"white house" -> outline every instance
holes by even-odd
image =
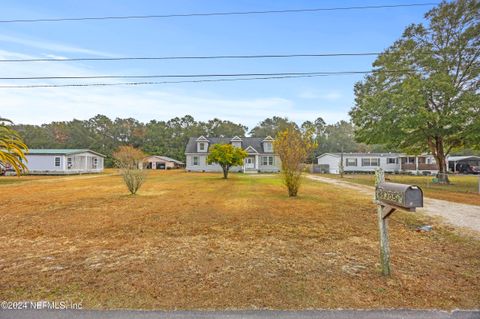
[[[438,171],[434,157],[431,155],[425,155],[413,156],[397,153],[343,153],[343,171],[347,173],[362,172],[374,172],[376,168],[381,168],[385,171],[395,173],[403,172],[436,174]],[[325,153],[317,157],[317,163],[320,171],[335,174],[339,174],[340,170],[340,165],[342,153]]]
[[[55,175],[72,174],[95,173],[99,173],[103,171],[104,165],[104,155],[98,153],[87,149],[30,149],[26,156],[28,162],[26,163],[29,174],[50,174]]]
[[[217,164],[209,164],[207,161],[210,147],[215,144],[229,144],[241,148],[249,154],[244,160],[243,166],[233,166],[230,170],[234,172],[256,173],[259,172],[280,172],[281,162],[279,156],[274,153],[273,145],[274,139],[269,136],[264,138],[250,137],[240,137],[236,136],[232,138],[228,137],[207,137],[202,136],[198,137],[191,137],[188,142],[185,152],[186,158],[186,171],[215,172],[221,172],[222,168]]]

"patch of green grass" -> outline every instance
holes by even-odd
[[[0,185],[4,185],[20,183],[25,181],[26,180],[18,179],[4,179],[0,177]]]
[[[385,176],[386,180],[390,182],[416,185],[421,188],[426,196],[434,198],[475,205],[480,205],[480,194],[478,194],[479,188],[479,177],[474,175],[449,175],[450,184],[444,184],[434,183],[433,180],[434,176],[397,175],[395,174],[386,174]],[[321,176],[338,179],[348,182],[370,186],[374,186],[374,174],[344,174],[343,180],[339,175],[333,174],[326,174]]]

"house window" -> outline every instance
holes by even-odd
[[[274,164],[274,157],[272,156],[266,156],[262,157],[262,165],[265,166],[273,166]]]
[[[264,145],[264,151],[267,152],[272,152],[273,150],[272,143],[268,142],[265,142]]]
[[[380,159],[378,158],[362,158],[362,166],[380,166]]]
[[[199,143],[199,150],[201,151],[205,151],[205,143]]]
[[[194,156],[193,159],[193,164],[194,166],[198,166],[199,164],[199,158],[198,156]]]
[[[55,167],[60,167],[61,163],[61,158],[59,157],[55,157],[54,161]]]
[[[387,164],[397,164],[397,159],[395,158],[387,158]]]
[[[235,147],[241,148],[242,146],[242,142],[240,142],[234,141],[236,142],[232,142],[232,145]]]
[[[72,167],[72,158],[70,157],[68,158],[67,159],[67,169],[71,169]]]
[[[92,161],[92,168],[95,169],[98,167],[98,158],[93,158]]]
[[[346,166],[357,166],[357,159],[355,158],[346,158]]]

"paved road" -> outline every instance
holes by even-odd
[[[425,197],[424,200],[424,208],[418,209],[418,211],[432,216],[436,216],[440,217],[450,224],[455,226],[469,229],[475,231],[471,234],[480,238],[480,206],[464,204]],[[373,200],[374,188],[375,187],[351,183],[347,181],[314,175],[306,175],[309,179],[331,184],[351,189],[368,196]]]
[[[312,319],[391,319],[395,318],[414,319],[444,319],[448,318],[463,319],[480,319],[480,311],[457,311],[447,312],[443,311],[405,310],[327,310],[305,311],[269,311],[265,310],[253,311],[174,311],[170,312],[160,311],[123,311],[119,310],[105,311],[73,310],[11,310],[13,311],[0,310],[0,319],[128,319],[220,319]]]

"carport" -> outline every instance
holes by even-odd
[[[480,156],[475,156],[471,155],[473,156],[452,156],[448,157],[448,168],[455,173],[457,170],[458,164],[463,164],[473,166],[480,166]]]

